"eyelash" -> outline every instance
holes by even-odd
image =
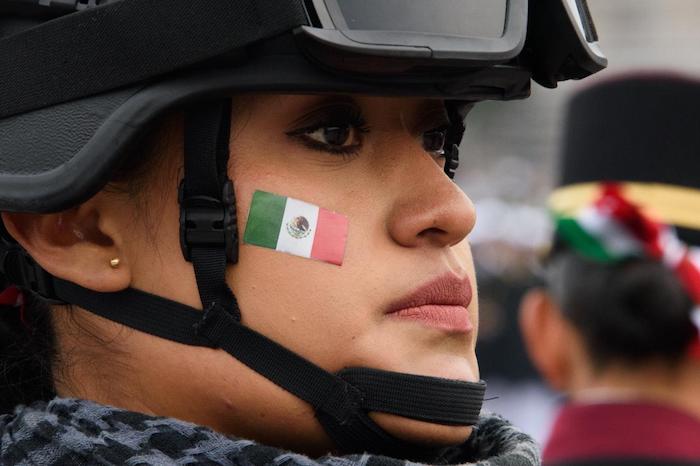
[[[370,129],[360,110],[353,106],[342,105],[319,110],[316,115],[310,115],[305,119],[313,122],[300,128],[287,132],[287,136],[295,138],[310,149],[343,157],[345,159],[351,158],[359,154],[362,144],[363,135],[369,133]],[[337,147],[312,139],[309,135],[319,130],[332,128],[349,128],[357,132],[358,143],[345,147]],[[446,133],[449,129],[449,124],[444,123],[421,133],[422,138],[431,133]],[[422,143],[426,152],[438,158],[445,158],[444,152],[432,151],[425,146],[427,140],[423,139]]]
[[[422,133],[421,135],[423,139],[423,147],[426,152],[432,155],[437,158],[446,158],[445,145],[445,141],[450,128],[448,124],[444,124],[428,130]],[[441,149],[432,150],[426,146],[428,142],[426,139],[429,135],[438,135],[439,133],[441,141]]]
[[[349,108],[344,106],[340,108],[331,108],[317,116],[311,116],[314,122],[303,127],[287,132],[287,136],[295,138],[299,140],[308,148],[322,152],[340,156],[344,158],[349,158],[358,154],[362,144],[362,136],[370,132],[370,128],[359,110],[355,108]],[[357,131],[359,142],[351,146],[343,147],[336,147],[311,139],[308,135],[316,131],[328,128],[350,128]]]

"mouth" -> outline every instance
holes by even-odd
[[[468,277],[460,279],[450,274],[438,278],[419,287],[411,293],[393,303],[387,308],[386,315],[391,318],[403,320],[412,320],[429,327],[453,333],[468,333],[473,331],[473,325],[470,319],[468,307],[472,299],[472,292],[471,283]]]

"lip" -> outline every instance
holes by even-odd
[[[387,307],[386,315],[392,318],[411,320],[415,320],[426,326],[455,333],[469,333],[474,329],[469,316],[468,307],[472,299],[472,290],[471,283],[468,277],[458,278],[450,274],[438,278],[419,287],[408,295],[394,302]]]

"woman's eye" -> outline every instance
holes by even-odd
[[[295,133],[287,133],[299,138],[306,146],[312,149],[339,155],[348,156],[357,154],[362,146],[363,141],[362,135],[370,130],[365,126],[357,125],[350,123],[345,124],[322,126],[298,131]]]
[[[334,126],[322,127],[308,132],[304,134],[305,138],[331,147],[337,149],[356,146],[360,143],[359,130],[349,125],[344,126]]]
[[[360,108],[353,103],[340,102],[328,104],[309,113],[298,119],[293,125],[298,128],[285,133],[289,136],[296,139],[307,147],[318,151],[345,156],[350,156],[358,154],[363,145],[363,134],[370,132]]]
[[[446,142],[448,127],[440,127],[423,133],[422,139],[423,139],[422,143],[425,151],[437,156],[441,157],[445,155],[445,142]]]

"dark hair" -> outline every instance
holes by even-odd
[[[547,265],[549,289],[566,317],[581,334],[595,368],[602,369],[612,363],[621,363],[637,366],[653,359],[660,359],[670,363],[677,363],[683,358],[690,343],[698,334],[690,318],[694,303],[672,271],[661,263],[646,259],[630,259],[615,263],[599,263],[584,258],[565,247],[559,247],[559,251],[551,256]]]
[[[54,396],[54,390],[52,372],[52,364],[55,359],[55,338],[51,322],[51,314],[45,302],[32,294],[24,293],[24,313],[20,309],[7,306],[0,306],[0,413],[10,413],[17,404],[26,404],[32,401],[49,399]]]
[[[12,412],[17,405],[24,405],[40,400],[49,400],[55,396],[54,371],[59,363],[51,308],[43,299],[32,293],[24,292],[24,310],[7,306],[0,306],[0,414]],[[111,183],[104,189],[132,196],[137,195],[148,181],[149,174],[159,166],[155,156],[162,148],[163,140],[174,127],[177,114],[171,114],[158,121],[128,150],[129,154],[118,170],[114,172]],[[0,276],[0,291],[6,286]],[[86,331],[85,334],[97,338],[93,332]],[[3,228],[0,221],[0,230],[2,234],[7,235]]]

